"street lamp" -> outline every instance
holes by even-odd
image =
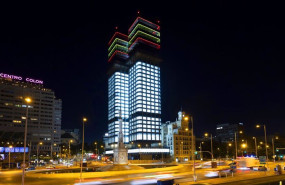
[[[211,155],[212,158],[212,162],[214,157],[213,154],[213,145],[212,138],[212,134],[209,134],[211,135],[211,151],[212,157]],[[207,138],[209,135],[208,133],[206,133],[203,135]]]
[[[163,151],[161,151],[162,159],[162,164],[164,160],[163,159]],[[163,147],[162,143],[159,143],[159,145],[162,149]]]
[[[42,145],[44,143],[40,142],[37,144],[37,165],[38,167],[39,159],[38,155],[39,153],[39,145]]]
[[[268,161],[268,157],[267,144],[267,139],[266,132],[266,128],[265,124],[261,125],[257,124],[259,125],[256,125],[256,128],[260,128],[262,125],[264,128],[265,142],[266,158],[266,161]]]
[[[138,144],[139,150],[139,158],[141,161],[141,144]]]
[[[237,159],[238,154],[236,153],[238,153],[237,146],[237,133],[235,131],[235,158]]]
[[[253,138],[255,141],[255,149],[256,157],[258,157],[257,143],[256,138],[257,137],[253,137]]]
[[[232,147],[232,143],[228,143],[227,150],[227,158],[229,158],[229,147]]]
[[[24,154],[23,158],[22,171],[22,185],[24,185],[25,169],[25,165],[26,167],[25,163],[26,147],[27,134],[27,130],[28,114],[28,109],[29,105],[32,101],[32,99],[28,97],[25,98],[26,106],[26,119],[25,124],[24,139]]]
[[[242,143],[241,147],[244,149],[247,148],[247,144],[246,143]],[[242,151],[242,155],[243,157],[243,153]]]
[[[69,159],[71,155],[70,144],[71,142],[72,144],[73,140],[69,140]]]
[[[194,144],[194,129],[193,116],[191,116],[192,131],[191,136],[192,134],[191,140],[192,140],[191,142],[192,150],[191,154],[192,152],[193,167],[193,178],[194,182],[196,182],[197,176],[196,177],[195,166],[195,155],[194,151],[195,153],[194,149],[195,151]],[[186,122],[188,120],[188,117],[184,117],[187,118],[186,120],[185,118]]]
[[[53,147],[56,147],[56,143],[52,144],[54,145],[51,144],[51,160],[53,160]]]
[[[183,160],[183,141],[181,141],[180,145],[181,143],[180,148],[180,157],[182,162]],[[192,158],[192,160],[193,160],[193,159]]]
[[[273,154],[274,164],[275,162],[275,150],[274,147],[275,149],[274,144],[274,137],[272,137],[272,142]],[[276,136],[275,139],[278,140],[278,136]]]
[[[82,122],[83,120],[83,126],[82,141],[82,153],[81,162],[80,177],[80,183],[82,180],[82,174],[83,162],[83,158],[84,144],[84,125],[86,121],[87,123],[87,118],[83,117]]]
[[[102,154],[104,154],[104,146],[102,144],[100,147],[102,150]],[[101,159],[102,161],[102,158]]]
[[[11,149],[14,147],[10,145],[9,148],[9,170],[10,168],[10,155]]]
[[[203,143],[204,145],[204,142],[200,142],[200,158],[201,162],[203,159],[202,146]]]
[[[96,147],[95,152],[96,156],[97,154],[96,160],[97,162],[98,154],[97,142],[94,143]]]

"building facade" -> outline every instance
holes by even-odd
[[[0,73],[0,140],[2,145],[23,146],[24,136],[24,131],[26,119],[26,111],[28,106],[28,121],[27,144],[31,150],[31,154],[36,152],[38,148],[41,155],[50,155],[52,152],[58,154],[61,134],[61,111],[62,101],[55,98],[55,93],[50,89],[45,88],[43,85],[43,81],[24,77]],[[33,100],[29,106],[24,101],[25,97],[29,97]]]
[[[218,141],[226,143],[227,142],[234,142],[235,140],[235,132],[236,134],[237,140],[242,139],[245,133],[244,134],[244,130],[243,123],[233,124],[227,123],[223,123],[225,124],[217,124],[216,129],[216,138]]]
[[[138,16],[131,26],[128,31],[128,35],[116,31],[109,43],[108,56],[108,62],[109,66],[108,73],[108,132],[105,136],[105,141],[107,141],[107,146],[111,146],[115,147],[118,141],[119,127],[119,114],[121,113],[123,121],[122,127],[124,136],[124,143],[132,143],[132,146],[149,147],[154,143],[160,142],[161,138],[160,130],[161,122],[161,105],[160,82],[160,66],[159,68],[160,59],[158,54],[160,47],[160,26]]]
[[[177,162],[183,162],[191,160],[192,152],[195,152],[195,136],[193,137],[194,141],[192,141],[192,129],[189,124],[189,122],[190,118],[185,115],[185,112],[180,111],[179,113],[178,111],[178,117],[176,121],[172,122],[167,122],[161,126],[162,142],[162,143],[164,147],[168,147],[170,150],[170,157]]]
[[[64,145],[68,145],[71,140],[72,140],[72,144],[75,145],[79,144],[81,141],[81,139],[79,129],[62,129],[61,132],[61,144]]]

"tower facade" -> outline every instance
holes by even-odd
[[[119,32],[115,32],[109,43],[108,54],[108,62],[109,66],[108,73],[109,78],[108,81],[108,144],[114,144],[118,142],[120,112],[121,110],[122,124],[122,128],[124,135],[124,142],[129,142],[129,120],[128,122],[129,116],[129,81],[128,68],[126,64],[126,59],[128,59],[128,36],[123,34]]]
[[[122,112],[124,139],[125,144],[129,142],[148,147],[153,143],[158,143],[161,139],[160,131],[161,121],[161,103],[160,80],[160,69],[159,64],[161,60],[159,56],[160,44],[160,26],[138,16],[131,26],[128,31],[128,35],[120,34],[117,31],[109,43],[109,79],[109,109],[108,144],[114,144],[118,142],[119,126],[118,118],[120,109]]]

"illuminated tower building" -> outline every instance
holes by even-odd
[[[109,45],[108,52],[108,62],[109,66],[108,73],[109,78],[108,81],[108,144],[114,144],[118,142],[119,126],[119,114],[121,110],[123,122],[122,123],[122,127],[124,135],[124,142],[129,142],[129,124],[128,120],[129,116],[129,85],[128,68],[126,64],[126,59],[128,59],[128,41],[127,43],[128,36],[123,34],[119,32],[115,32],[115,33],[111,39],[108,44]]]
[[[117,31],[109,42],[108,57],[109,68],[108,73],[109,77],[108,84],[108,144],[111,145],[118,142],[119,126],[119,112],[122,111],[124,142],[127,143],[132,142],[135,146],[138,144],[143,147],[151,147],[151,144],[160,142],[161,138],[160,132],[161,120],[161,104],[160,81],[160,69],[159,64],[161,60],[158,55],[160,47],[160,26],[144,19],[140,17],[138,17],[131,26],[128,31],[128,36],[118,32]]]
[[[129,36],[129,54],[128,65],[130,66],[129,75],[129,91],[130,113],[129,117],[130,135],[130,141],[144,145],[143,147],[150,147],[151,143],[156,143],[160,141],[161,111],[160,77],[160,69],[159,65],[160,59],[158,56],[158,52],[160,48],[160,26],[159,26],[140,17],[139,16],[128,30]]]

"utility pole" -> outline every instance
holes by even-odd
[[[236,160],[238,155],[237,152],[237,135],[235,131],[235,148],[236,158]]]
[[[196,182],[196,178],[197,178],[195,170],[195,157],[194,148],[195,150],[194,145],[194,129],[193,124],[194,126],[193,121],[193,116],[191,116],[192,130],[192,144],[191,142],[192,146],[192,150],[191,154],[192,152],[193,167],[193,178],[194,182]]]

